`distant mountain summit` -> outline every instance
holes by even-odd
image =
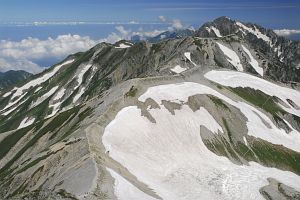
[[[134,42],[146,41],[155,43],[156,42],[157,42],[170,39],[177,39],[186,37],[194,35],[195,31],[190,29],[180,29],[178,30],[170,31],[166,31],[157,35],[158,36],[151,37],[147,37],[143,38],[137,35],[133,36],[132,36],[131,40]]]
[[[254,49],[257,53],[261,54],[262,57],[267,58],[272,61],[266,67],[270,74],[271,75],[278,78],[283,81],[292,80],[298,82],[300,81],[299,63],[300,63],[300,41],[292,41],[283,37],[277,35],[273,30],[265,28],[256,24],[250,23],[244,23],[239,21],[233,20],[227,17],[220,17],[211,22],[208,22],[204,24],[196,31],[195,36],[198,37],[204,37],[217,38],[226,37],[231,35],[235,35],[249,44],[250,47]]]
[[[10,70],[11,71],[4,72],[0,72],[0,90],[2,90],[13,85],[21,82],[25,80],[31,76],[32,76],[32,74],[28,72],[22,70],[18,71]]]

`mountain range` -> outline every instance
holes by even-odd
[[[87,51],[74,54],[43,72],[33,76],[24,83],[3,90],[0,94],[0,199],[150,199],[178,200],[207,199],[266,199],[270,200],[291,199],[300,199],[300,94],[299,90],[300,74],[300,43],[276,35],[273,31],[251,23],[243,23],[223,16],[213,21],[206,23],[195,31],[180,31],[163,33],[156,37],[143,40],[136,38],[131,41],[122,40],[114,44],[101,43]]]
[[[25,80],[29,78],[32,74],[28,72],[22,70],[18,71],[10,70],[11,71],[4,72],[0,72],[0,90],[2,90],[11,87],[13,85],[20,83]]]

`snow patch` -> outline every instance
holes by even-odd
[[[33,92],[35,93],[41,90],[43,88],[40,86]]]
[[[58,91],[53,99],[55,101],[61,99],[64,95],[66,90],[67,89],[63,88]]]
[[[249,50],[243,45],[241,45],[244,51],[248,56],[250,58],[250,62],[249,63],[255,70],[259,75],[263,76],[263,68],[260,67],[258,61],[254,58]]]
[[[248,147],[248,143],[245,136],[243,136],[243,138],[245,145],[247,145]]]
[[[82,87],[79,92],[75,95],[73,99],[73,103],[75,103],[82,95],[85,91],[85,87]]]
[[[245,25],[244,24],[240,22],[236,22],[236,25],[249,32],[250,33],[251,33],[256,36],[256,37],[261,39],[265,41],[266,42],[271,45],[271,41],[269,37],[266,35],[260,32],[260,31],[255,25],[254,28],[250,28]]]
[[[1,97],[5,97],[4,98],[10,95],[11,95],[12,92],[11,91],[6,93]]]
[[[83,77],[86,72],[92,67],[92,64],[88,64],[86,65],[81,69],[80,70],[77,76],[78,87],[79,86],[80,86],[83,80]]]
[[[125,179],[117,173],[111,169],[107,168],[106,167],[107,170],[115,180],[114,187],[114,193],[116,196],[118,200],[156,200],[156,198],[154,198],[148,195],[141,191]]]
[[[211,29],[213,30],[217,37],[222,37],[222,35],[220,33],[219,29],[216,28],[212,26]]]
[[[45,117],[45,118],[49,118],[55,115],[59,110],[60,104],[61,106],[62,101],[59,101],[57,100],[60,100],[64,95],[66,90],[67,89],[63,88],[59,90],[56,94],[52,100],[52,101],[56,102],[55,101],[57,101],[59,102],[57,102],[54,105],[53,103],[49,104],[49,108],[52,108],[52,113]]]
[[[178,74],[187,70],[187,68],[184,68],[179,65],[176,66],[170,69],[171,71]]]
[[[185,52],[184,55],[194,66],[198,66],[191,60],[191,53],[189,52]]]
[[[35,118],[28,119],[28,117],[25,117],[21,122],[18,128],[16,129],[20,129],[28,126],[34,123],[35,119]]]
[[[121,45],[120,43],[118,47],[114,47],[117,48],[118,50],[118,48],[122,49],[131,47],[132,45],[121,43]]]
[[[78,76],[77,74],[77,81],[78,83],[74,90],[75,90],[80,87],[83,81],[83,77],[86,72],[93,66],[92,64],[88,64],[86,65],[81,69],[79,70],[81,71],[77,72]],[[75,95],[73,99],[73,103],[75,103],[81,96],[84,92],[85,91],[85,87],[82,87],[79,92]],[[92,68],[93,70],[95,69],[93,68]]]
[[[215,35],[218,37],[223,37],[220,33],[219,29],[218,29],[213,26],[209,27],[205,27],[207,31],[210,31],[208,32],[214,31]]]
[[[239,71],[243,71],[243,67],[240,60],[238,56],[234,51],[227,47],[217,42],[216,42],[220,48],[227,57],[228,62],[229,62]]]
[[[55,93],[59,86],[55,86],[42,96],[40,97],[33,103],[32,104],[30,107],[31,108],[35,107],[44,101]]]

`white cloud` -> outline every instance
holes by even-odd
[[[280,36],[287,36],[295,34],[300,34],[300,30],[290,29],[280,29],[278,30],[274,30],[275,33]]]
[[[31,72],[36,73],[42,70],[43,68],[37,65],[35,61],[51,58],[61,59],[70,54],[80,51],[84,51],[90,48],[99,42],[94,40],[88,37],[84,37],[77,35],[72,35],[61,35],[56,38],[49,38],[45,40],[40,40],[36,38],[29,38],[18,41],[0,40],[0,71],[5,71],[9,69],[21,70],[25,70]]]
[[[50,37],[46,40],[41,40],[34,38],[30,38],[24,39],[18,42],[3,40],[0,41],[0,56],[3,57],[14,58],[18,59],[22,58],[31,59],[39,59],[45,57],[60,57],[64,55],[72,53],[75,51],[82,51],[93,46],[98,42],[93,40],[88,37],[82,37],[78,35],[72,35],[61,35],[54,39]]]
[[[176,19],[175,18],[172,22],[172,27],[176,29],[182,29],[183,27],[183,26],[180,20]]]
[[[142,39],[148,37],[154,37],[162,33],[163,32],[167,31],[165,30],[158,30],[156,29],[152,31],[145,31],[142,29],[138,30],[140,31],[132,32],[132,35],[137,35],[141,37]]]
[[[126,29],[121,25],[115,27],[116,31],[109,34],[107,37],[100,40],[94,40],[87,36],[71,35],[72,34],[65,35],[61,35],[55,38],[50,37],[46,40],[42,40],[35,38],[30,38],[24,39],[20,41],[0,40],[0,71],[15,70],[23,70],[34,73],[38,73],[48,66],[39,66],[37,63],[40,61],[52,59],[60,60],[69,55],[81,51],[85,51],[99,43],[102,42],[114,43],[118,41],[123,39],[130,40],[133,35],[138,35],[143,39],[147,37],[153,37],[167,30],[164,29],[160,30],[156,29],[152,31],[145,31],[141,28],[137,31],[133,31],[129,29]],[[168,30],[172,31],[176,29],[180,29],[184,28],[180,20],[175,19],[170,22],[170,27],[168,27]],[[164,16],[160,16],[159,18],[166,23],[166,20]]]
[[[0,71],[8,71],[13,69],[14,70],[23,70],[34,73],[38,73],[42,71],[43,70],[41,67],[34,63],[28,60],[24,59],[17,59],[19,60],[4,58],[0,58]]]
[[[163,16],[159,16],[159,20],[162,22],[166,22],[167,21],[165,17]]]

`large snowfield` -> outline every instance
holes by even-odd
[[[271,177],[298,190],[300,189],[300,177],[293,173],[265,167],[253,162],[248,165],[236,165],[227,158],[218,156],[207,149],[200,136],[200,126],[204,126],[214,134],[218,134],[223,132],[222,128],[209,112],[204,107],[194,112],[186,105],[182,105],[181,110],[175,110],[175,114],[170,113],[162,104],[162,100],[185,104],[190,96],[197,94],[211,94],[238,108],[248,119],[248,134],[275,143],[283,144],[300,152],[299,143],[299,137],[291,138],[282,130],[277,128],[268,117],[253,107],[241,102],[236,102],[208,87],[197,83],[185,82],[181,83],[155,86],[148,89],[144,94],[139,97],[139,101],[145,102],[150,97],[159,104],[161,108],[148,108],[149,112],[155,120],[155,124],[143,115],[137,106],[131,106],[123,108],[105,129],[102,141],[110,156],[130,171],[137,179],[145,184],[163,199],[168,200],[219,199],[260,200],[264,199],[258,190],[262,187],[268,185],[267,178]],[[118,195],[124,195],[121,199],[126,199],[126,184],[118,184],[118,190]],[[263,118],[271,126],[267,127],[262,121]],[[120,183],[120,178],[114,174],[113,175]],[[130,192],[136,191],[130,188]]]

